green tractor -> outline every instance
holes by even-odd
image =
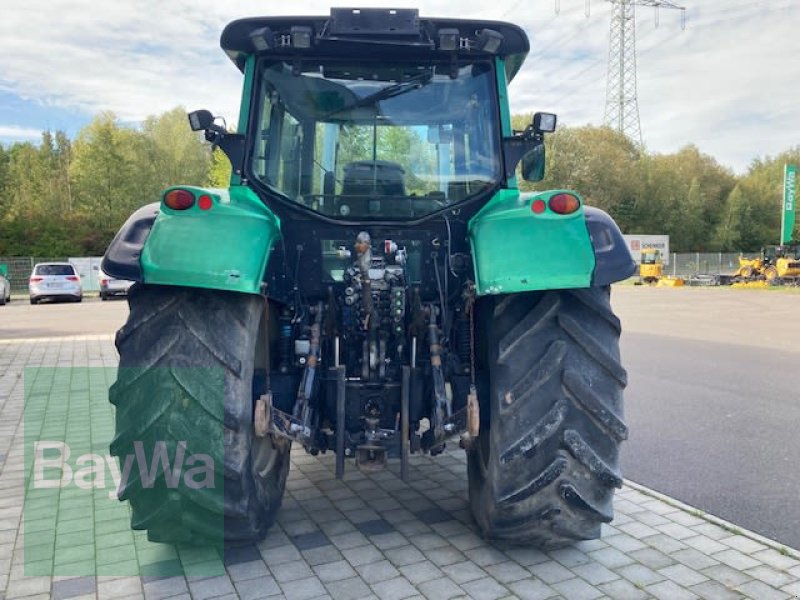
[[[513,24],[478,20],[422,18],[415,9],[332,9],[330,15],[239,19],[225,28],[220,45],[245,77],[237,133],[230,132],[207,110],[189,113],[190,125],[228,155],[234,171],[228,189],[173,186],[129,218],[108,249],[101,268],[111,276],[138,282],[129,292],[130,318],[116,336],[121,368],[109,396],[116,409],[116,435],[110,448],[125,467],[118,497],[131,503],[133,528],[147,530],[152,541],[193,543],[213,538],[224,542],[261,539],[277,516],[285,486],[292,442],[313,454],[334,451],[336,476],[343,477],[346,462],[373,473],[397,458],[405,479],[411,453],[440,454],[449,441],[467,452],[470,505],[483,535],[553,547],[600,536],[600,524],[611,521],[613,492],[622,484],[617,451],[628,433],[621,403],[627,376],[619,357],[620,323],[610,307],[610,283],[628,278],[637,268],[613,219],[568,189],[521,194],[516,179],[541,180],[545,163],[544,134],[555,130],[556,115],[538,112],[524,131],[512,131],[507,86],[520,69],[530,47],[525,33]],[[170,465],[189,454],[208,470],[203,477],[175,478]],[[133,456],[153,469],[130,469]]]

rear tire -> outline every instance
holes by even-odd
[[[473,514],[485,537],[531,543],[545,547],[556,547],[600,536],[601,523],[613,520],[613,488],[623,485],[618,463],[619,444],[627,438],[628,430],[622,419],[622,391],[628,379],[619,359],[620,322],[611,310],[608,286],[587,289],[525,293],[487,299],[478,304],[478,324],[487,344],[483,352],[490,376],[489,397],[481,400],[481,432],[468,451],[469,494]]]
[[[163,440],[173,450],[178,441],[187,440],[186,457],[193,453],[208,453],[214,460],[217,480],[224,489],[194,489],[182,485],[168,490],[161,468],[155,486],[144,487],[139,477],[131,477],[120,491],[119,499],[131,501],[133,529],[147,529],[149,540],[174,543],[200,543],[262,539],[281,505],[289,464],[290,442],[268,436],[259,439],[253,432],[253,368],[265,300],[258,296],[210,290],[136,284],[129,293],[130,318],[115,336],[121,360],[117,382],[110,389],[110,400],[116,407],[116,435],[111,445],[111,454],[122,457],[135,453],[134,441],[142,440],[146,449]],[[214,395],[211,390],[224,388],[224,402]]]

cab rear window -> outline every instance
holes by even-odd
[[[74,267],[70,265],[38,265],[35,270],[35,275],[46,276],[62,276],[75,275]]]

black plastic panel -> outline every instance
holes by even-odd
[[[104,272],[114,278],[142,282],[143,276],[140,261],[141,252],[155,219],[159,212],[160,202],[155,202],[140,208],[131,215],[114,238],[108,248],[101,263],[101,267]]]
[[[636,272],[637,267],[630,253],[619,228],[612,218],[602,210],[592,207],[584,207],[587,227],[595,253],[596,263],[591,285],[597,286],[608,285],[612,283],[626,279]]]

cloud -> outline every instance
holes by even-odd
[[[48,0],[45,10],[28,1],[6,0],[0,25],[0,89],[40,104],[90,113],[111,110],[124,121],[138,121],[181,104],[190,109],[205,107],[235,123],[242,78],[218,47],[219,35],[225,24],[238,17],[265,14],[328,14],[330,1],[264,4],[262,0],[244,0],[235,3],[216,0],[117,0],[109,3],[90,0]],[[637,11],[638,95],[642,130],[648,149],[670,153],[691,142],[736,170],[743,171],[754,157],[778,153],[799,142],[793,132],[800,121],[800,72],[796,57],[800,55],[800,39],[795,30],[800,18],[800,6],[792,0],[775,0],[769,4],[745,0],[709,0],[689,6],[687,28],[682,32],[677,11],[661,10],[656,28],[653,9],[640,6]],[[585,0],[559,0],[561,11],[557,15],[552,0],[461,0],[457,5],[445,0],[404,1],[373,0],[351,4],[392,7],[418,7],[423,15],[511,20],[524,28],[531,37],[532,53],[510,89],[513,112],[558,111],[562,123],[574,125],[603,123],[611,4],[592,0],[590,16],[585,15]]]
[[[29,128],[12,125],[4,125],[0,124],[0,139],[19,140],[28,140],[41,138],[42,134],[42,130],[34,128]]]

